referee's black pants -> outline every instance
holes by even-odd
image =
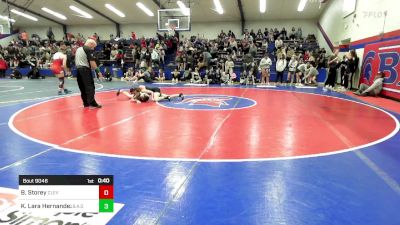
[[[83,102],[84,107],[92,106],[96,106],[98,104],[95,100],[95,87],[91,69],[90,69],[86,67],[81,67],[77,69],[77,80],[78,84],[81,94],[81,98]]]

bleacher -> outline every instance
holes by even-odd
[[[113,44],[118,43],[122,43],[125,56],[124,59],[124,68],[132,67],[134,64],[132,53],[132,49],[129,47],[133,44],[137,44],[140,45],[140,40],[133,41],[131,40],[125,40],[117,42],[115,41],[109,43]],[[104,72],[105,67],[110,67],[114,77],[115,76],[119,78],[123,76],[123,70],[118,66],[116,61],[107,59],[103,56],[99,59],[101,67],[101,71]],[[167,80],[172,79],[172,72],[176,66],[175,59],[175,55],[172,53],[165,55],[165,63],[161,65],[164,69],[165,75]],[[274,53],[275,49],[274,41],[268,44],[267,53],[272,61],[270,72],[271,72],[270,78],[271,82],[276,80],[276,57]],[[316,41],[316,40],[309,40],[302,42],[303,49],[311,51],[320,47]],[[238,56],[234,63],[234,72],[237,76],[239,80],[242,68],[242,56]],[[266,52],[263,48],[258,47],[257,52],[253,60],[258,64]],[[318,77],[317,81],[322,82],[325,80],[326,72],[324,68],[319,70],[320,75]],[[51,70],[47,69],[40,69],[40,76],[53,76]],[[28,68],[19,68],[20,72],[25,76],[31,70]],[[101,51],[105,48],[105,43],[103,42],[96,47],[96,51]],[[288,44],[289,47],[294,46],[295,41],[291,40],[284,40],[284,44]],[[205,72],[205,68],[200,70],[200,75],[204,76]],[[8,69],[5,74],[8,75],[12,73],[12,69]],[[256,76],[257,80],[261,78],[261,74],[259,71]],[[72,73],[75,77],[77,71],[72,67]],[[157,74],[158,72],[158,68],[153,68],[154,73]],[[287,68],[284,73],[284,80],[287,76]],[[223,54],[220,51],[219,54]],[[184,73],[181,71],[181,75]]]

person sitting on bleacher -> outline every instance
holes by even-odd
[[[281,36],[283,40],[287,40],[288,39],[287,34],[287,30],[286,32],[285,27],[283,27],[281,31]]]
[[[261,29],[259,29],[256,35],[256,40],[261,40],[265,37],[264,36],[262,32]]]
[[[243,40],[242,38],[242,49],[245,55],[246,54],[249,52],[250,44],[248,40],[249,39],[244,38]]]
[[[268,28],[265,28],[263,35],[264,33],[264,37],[265,39],[268,38],[269,32]]]
[[[274,42],[275,38],[274,40],[274,32],[272,28],[271,28],[268,35],[270,36],[268,36],[269,42]]]
[[[249,48],[249,53],[253,56],[251,57],[255,57],[257,53],[257,47],[252,41]]]
[[[296,31],[294,27],[293,26],[289,35],[290,40],[295,40],[296,38]]]
[[[237,51],[238,46],[236,41],[235,38],[231,37],[229,40],[229,46],[233,51]]]
[[[118,51],[114,46],[111,48],[110,59],[111,61],[115,61],[117,59]]]
[[[354,95],[365,96],[371,96],[375,97],[379,95],[383,88],[383,82],[385,77],[385,73],[380,71],[375,77],[375,78],[371,86],[367,85],[368,84],[361,83],[358,91],[352,93],[356,94]]]
[[[298,27],[298,29],[296,33],[296,38],[298,39],[302,39],[302,31],[301,27]]]

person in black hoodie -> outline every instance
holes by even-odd
[[[354,49],[349,52],[348,64],[347,68],[347,72],[349,75],[349,84],[346,86],[350,91],[353,87],[353,79],[354,75],[356,72],[358,67],[359,61],[359,59]]]

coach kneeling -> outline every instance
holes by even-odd
[[[79,88],[81,92],[81,98],[83,102],[84,107],[89,107],[101,108],[102,106],[96,102],[95,97],[95,88],[94,81],[91,69],[94,69],[101,79],[103,76],[96,64],[95,59],[93,54],[94,52],[94,48],[98,45],[93,39],[88,39],[83,47],[78,48],[76,52],[75,58],[75,62],[77,69],[77,80]]]

